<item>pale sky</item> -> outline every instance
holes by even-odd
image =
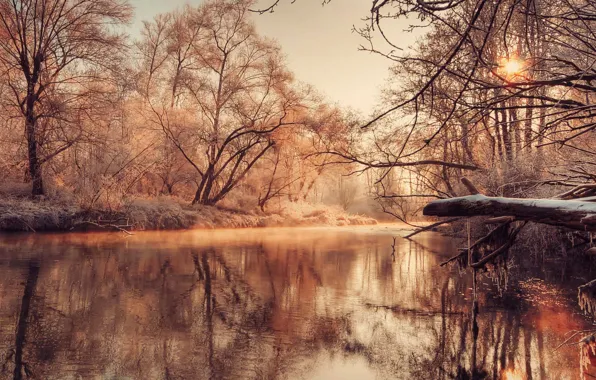
[[[293,4],[288,0],[282,0],[275,12],[261,15],[255,13],[252,17],[260,34],[278,41],[287,59],[288,66],[294,73],[297,80],[311,84],[331,102],[346,107],[352,107],[367,116],[379,102],[380,91],[388,75],[389,61],[379,56],[365,52],[358,51],[358,46],[366,41],[352,31],[352,25],[363,25],[361,19],[368,14],[371,4],[371,0],[334,0],[325,6],[321,6],[321,0],[298,0]],[[157,14],[173,10],[185,4],[198,5],[202,0],[129,0],[136,8],[135,20],[130,34],[135,36],[141,25],[141,20],[150,20]],[[404,21],[390,29],[394,40],[404,47],[414,40],[410,34],[401,32],[408,24]],[[270,4],[265,0],[261,0],[261,4]]]

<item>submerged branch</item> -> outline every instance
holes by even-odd
[[[395,313],[404,314],[413,314],[417,316],[424,316],[447,315],[463,315],[463,312],[454,311],[436,310],[427,310],[421,309],[405,308],[401,306],[397,305],[378,305],[369,303],[365,303],[367,307],[377,309],[382,309],[391,311]]]

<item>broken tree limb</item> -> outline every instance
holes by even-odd
[[[474,249],[480,245],[486,242],[498,231],[504,226],[509,224],[511,222],[504,222],[490,231],[490,232],[483,237],[479,239],[470,246],[466,251],[469,250]]]
[[[481,268],[488,263],[496,258],[502,254],[506,253],[513,244],[518,234],[522,230],[526,223],[523,224],[515,228],[511,233],[506,243],[493,252],[484,257],[476,263],[472,263],[471,266],[476,269]]]
[[[441,267],[445,266],[452,262],[457,260],[461,257],[468,254],[468,250],[463,250],[462,252],[457,255],[454,256],[445,261],[440,264]]]
[[[505,222],[496,227],[489,232],[484,236],[476,241],[468,248],[459,248],[460,253],[441,263],[440,266],[444,266],[458,259],[463,256],[467,255],[470,251],[475,249],[481,245],[487,242],[499,231],[505,226],[511,223],[513,221],[505,221]]]
[[[593,202],[596,202],[596,196],[589,196],[591,197],[578,198],[573,199],[576,201]]]
[[[422,232],[430,230],[438,226],[449,223],[456,222],[462,218],[453,218],[447,220],[441,221],[425,227],[420,228],[414,232],[404,237],[404,238],[409,239],[414,236]],[[461,181],[471,194],[480,194],[479,190],[478,190],[470,180],[465,177],[462,177]],[[383,211],[387,212],[384,209]]]
[[[596,184],[583,184],[585,185],[580,185],[556,197],[556,198],[561,199],[571,199],[585,197],[592,195],[596,190]]]
[[[130,225],[118,225],[107,223],[102,223],[102,224],[91,221],[82,221],[75,224],[70,230],[74,230],[82,226],[86,225],[95,227],[101,229],[105,229],[122,232],[128,235],[134,235],[127,229],[131,229],[133,227]]]
[[[480,194],[480,192],[470,180],[465,177],[464,176],[461,180],[462,184],[467,188],[470,193],[470,194],[474,195],[476,194]]]
[[[441,225],[450,223],[455,222],[461,219],[463,219],[459,217],[455,218],[452,218],[441,221],[421,228],[408,235],[404,236],[405,239],[408,239],[422,232],[430,230]]]
[[[492,197],[476,194],[476,195],[432,201],[423,209],[423,214],[428,216],[451,217],[491,216],[493,217],[512,216],[516,219],[570,228],[578,230],[596,230],[596,203],[570,200],[536,199],[525,199]]]

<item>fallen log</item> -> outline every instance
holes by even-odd
[[[492,216],[492,217],[511,216],[518,220],[529,221],[585,231],[596,231],[596,203],[572,200],[538,199],[525,199],[494,197],[490,197],[480,194],[475,195],[431,201],[423,210],[423,214],[428,216],[453,217]]]
[[[558,199],[526,199],[495,197],[490,197],[480,194],[470,181],[462,178],[462,182],[472,194],[468,196],[431,201],[423,210],[423,214],[427,216],[448,217],[463,217],[488,216],[492,218],[484,222],[488,224],[501,223],[512,223],[516,221],[532,222],[565,227],[581,231],[596,231],[596,184],[582,185],[558,196]],[[596,317],[596,279],[578,288],[578,296],[580,308],[586,313]],[[514,228],[509,234],[508,239],[498,248],[470,265],[475,270],[482,267],[508,252],[525,223]],[[441,264],[443,266],[462,257],[467,252],[464,251]],[[596,246],[585,251],[587,255],[596,255]],[[492,233],[490,233],[479,241],[483,242]],[[591,238],[583,244],[592,244]]]

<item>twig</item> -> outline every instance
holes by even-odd
[[[364,305],[370,308],[381,309],[389,310],[396,313],[411,314],[426,316],[439,315],[463,315],[463,312],[452,311],[434,310],[424,310],[408,308],[404,308],[398,305],[393,306],[385,305],[378,305],[367,303]]]
[[[440,264],[441,267],[445,266],[450,263],[456,260],[465,255],[467,255],[468,250],[463,250],[462,252],[457,255],[452,257],[449,259],[445,261]]]
[[[580,333],[590,332],[593,330],[580,330],[582,331],[577,331],[574,333],[562,343],[557,346],[553,351],[554,352],[558,350],[560,348],[565,345],[573,345],[581,343],[585,338],[579,341],[580,342],[575,342],[569,343],[569,341],[570,341]]]
[[[444,224],[452,223],[458,221],[462,219],[461,217],[455,217],[457,218],[452,218],[435,223],[428,226],[423,227],[404,237],[405,239],[409,239],[414,236],[422,232],[427,231]]]
[[[128,235],[132,235],[134,234],[129,231],[125,229],[133,227],[129,225],[121,226],[116,225],[112,224],[105,224],[103,225],[95,222],[89,221],[81,221],[83,222],[76,223],[71,229],[71,230],[78,226],[85,225],[90,225],[103,229],[111,228],[124,233]]]

